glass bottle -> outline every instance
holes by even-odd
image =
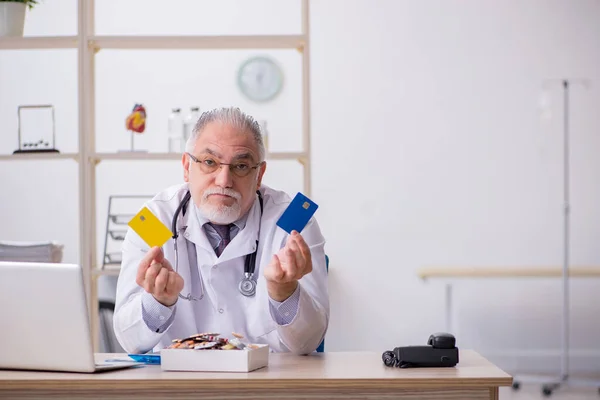
[[[190,108],[190,113],[186,117],[184,123],[184,142],[186,142],[192,134],[192,132],[200,116],[199,107],[195,106]]]
[[[169,116],[168,123],[168,152],[183,152],[185,143],[183,136],[184,135],[183,128],[183,122],[180,108],[173,108]]]

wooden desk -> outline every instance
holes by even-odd
[[[563,268],[549,266],[529,267],[525,266],[521,267],[428,267],[419,269],[417,273],[420,278],[424,280],[433,279],[441,279],[446,282],[445,289],[445,294],[446,332],[453,332],[452,316],[453,312],[453,288],[452,281],[458,279],[489,279],[544,278],[561,278],[563,274]],[[574,266],[569,268],[569,279],[574,278],[600,278],[600,267],[592,266]]]
[[[146,366],[138,368],[93,374],[17,371],[0,371],[0,398],[33,398],[132,399],[154,399],[158,398],[177,399],[307,399],[411,399],[498,400],[498,387],[512,385],[512,377],[473,351],[462,350],[459,363],[455,368],[402,369],[387,367],[382,362],[381,353],[361,352],[329,352],[308,356],[294,356],[290,354],[271,354],[268,367],[248,373],[216,373],[170,372],[162,371],[159,366]],[[116,355],[98,355],[110,358]]]

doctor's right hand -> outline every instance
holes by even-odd
[[[168,260],[164,258],[164,254],[161,247],[153,247],[140,262],[137,273],[136,279],[136,283],[153,296],[157,301],[165,306],[169,307],[175,304],[184,285],[183,279],[178,273],[174,271]]]

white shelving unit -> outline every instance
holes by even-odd
[[[33,153],[31,154],[25,153],[14,155],[0,155],[0,160],[29,160],[33,159],[38,160],[44,160],[73,159],[77,161],[79,157],[78,153]]]
[[[96,153],[95,145],[95,55],[103,49],[251,49],[296,49],[302,54],[302,93],[303,151],[296,152],[267,153],[267,160],[297,160],[303,167],[303,192],[311,196],[310,82],[309,0],[301,0],[301,35],[292,35],[170,36],[95,36],[95,9],[94,0],[78,0],[77,25],[78,36],[0,38],[0,50],[78,49],[78,114],[79,120],[78,153],[0,155],[0,161],[40,159],[48,160],[59,159],[73,159],[78,162],[79,182],[79,210],[80,262],[83,267],[86,280],[94,348],[99,351],[99,332],[97,282],[100,276],[114,276],[119,274],[119,268],[102,269],[97,260],[97,237],[104,234],[96,224],[96,165],[105,160],[122,160],[134,162],[138,160],[179,160],[182,154],[170,153]]]

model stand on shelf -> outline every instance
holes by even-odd
[[[136,135],[140,135],[144,133],[146,125],[146,120],[147,116],[145,107],[141,104],[135,104],[131,112],[127,117],[125,123],[127,129],[130,133],[130,150],[119,150],[119,152],[147,152],[147,150],[135,150],[134,141]]]

